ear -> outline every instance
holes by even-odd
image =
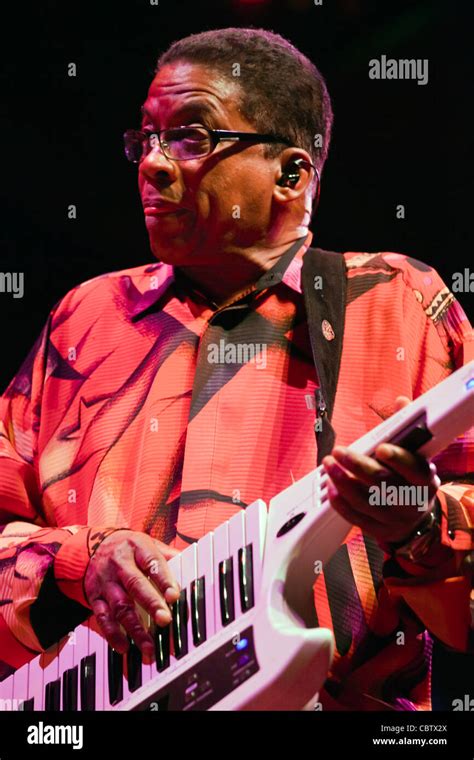
[[[312,179],[312,160],[309,154],[302,149],[288,148],[281,152],[276,159],[274,187],[273,194],[274,199],[280,203],[286,203],[296,199],[305,194]],[[295,184],[289,182],[285,184],[285,178],[288,173],[294,174],[298,178]],[[294,163],[299,160],[299,165]]]

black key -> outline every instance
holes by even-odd
[[[244,612],[250,609],[254,606],[253,566],[252,543],[238,550],[239,570],[239,580],[241,607],[242,611]]]
[[[54,681],[47,684],[45,688],[45,698],[44,702],[45,706],[44,709],[47,711],[60,711],[60,693],[61,683],[60,678]]]
[[[24,711],[34,711],[34,698],[29,698],[31,699],[26,700],[22,703],[21,704],[20,709]]]
[[[156,669],[160,672],[166,669],[170,664],[170,625],[163,628],[156,626],[154,635],[155,645],[155,653]]]
[[[191,619],[194,645],[198,646],[206,640],[206,622],[205,599],[205,580],[204,576],[192,582],[191,587]]]
[[[81,698],[81,711],[95,711],[96,675],[96,657],[95,653],[84,657],[81,661],[80,690]]]
[[[127,654],[127,673],[129,690],[133,692],[142,685],[142,658],[141,651],[133,641],[129,637],[129,648]]]
[[[48,683],[45,688],[44,701],[44,710],[50,710],[50,684]]]
[[[177,659],[183,657],[188,651],[188,643],[187,626],[188,614],[186,589],[182,589],[178,600],[173,606],[172,617],[174,652]]]
[[[114,705],[123,700],[123,656],[109,646],[108,649],[108,678],[109,700],[110,704]]]
[[[67,670],[63,674],[63,710],[68,711],[77,711],[78,707],[78,667],[76,666]]]
[[[219,588],[222,626],[225,626],[231,623],[235,618],[234,592],[233,573],[233,560],[230,558],[219,563]]]

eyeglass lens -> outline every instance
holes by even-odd
[[[211,152],[211,140],[207,131],[196,127],[165,130],[161,135],[161,143],[163,151],[168,158],[175,159],[186,159],[204,156]],[[133,162],[137,162],[144,158],[152,149],[159,146],[158,132],[148,132],[144,139],[142,133],[131,130],[125,134],[125,150],[127,158]]]

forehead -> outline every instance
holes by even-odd
[[[146,100],[141,109],[147,112],[161,115],[181,107],[191,107],[201,105],[219,113],[230,112],[237,110],[239,85],[228,79],[219,73],[206,66],[179,61],[162,67],[155,76],[149,88]]]

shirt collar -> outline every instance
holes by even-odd
[[[294,242],[280,257],[274,266],[269,270],[263,274],[256,284],[256,291],[259,291],[282,282],[289,287],[297,292],[302,293],[301,278],[301,271],[304,254],[311,244],[313,236],[311,230],[308,233]]]
[[[302,261],[306,250],[310,247],[313,235],[310,230],[306,235],[295,241],[280,257],[274,266],[260,277],[255,286],[255,291],[258,292],[282,282],[298,293],[302,293],[301,276]],[[139,295],[131,309],[132,322],[138,320],[142,314],[153,306],[168,290],[175,280],[174,266],[163,263],[155,263],[146,268],[145,274],[149,274],[152,279],[152,286]]]
[[[150,287],[138,296],[130,311],[132,320],[135,321],[146,311],[154,305],[167,291],[175,279],[173,266],[165,263],[155,263],[146,268],[145,274],[150,275]]]

